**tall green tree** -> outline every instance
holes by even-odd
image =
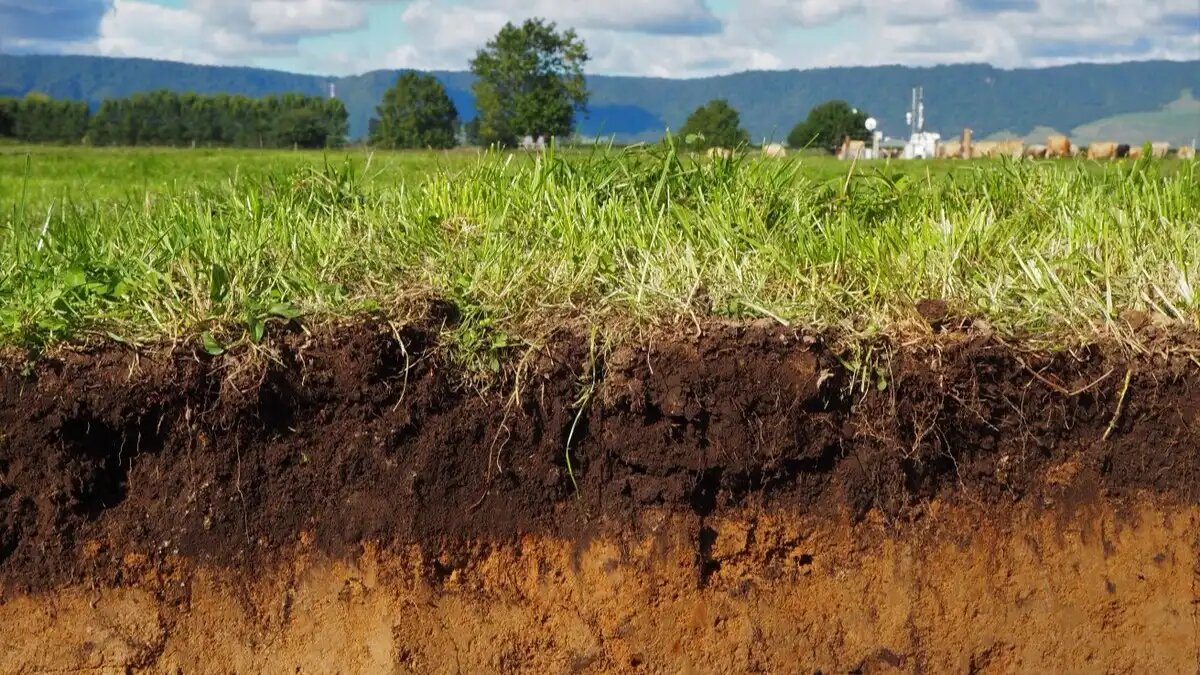
[[[345,145],[349,131],[349,113],[343,101],[335,98],[323,100],[322,108],[324,113],[324,118],[326,129],[325,147],[340,147]]]
[[[441,82],[432,76],[409,71],[399,75],[396,84],[385,92],[382,102],[376,109],[378,122],[371,131],[370,143],[381,147],[410,149],[421,148],[449,148],[456,145],[456,131],[458,120],[458,112]]]
[[[840,100],[832,100],[820,104],[811,109],[806,119],[796,125],[787,136],[788,145],[794,148],[817,147],[836,152],[848,135],[853,140],[868,140],[871,133],[864,127],[868,116],[864,111],[853,109],[847,102]]]
[[[509,23],[470,61],[471,69],[477,78],[473,86],[478,112],[480,140],[488,144],[514,145],[521,136],[565,136],[571,133],[576,113],[585,111],[588,98],[583,68],[589,58],[586,46],[573,30],[558,31],[555,23],[539,19],[528,19],[520,27]]]
[[[680,136],[691,141],[690,146],[701,148],[721,147],[734,148],[749,143],[749,134],[741,125],[739,112],[722,99],[715,99],[691,112],[680,131]]]
[[[275,140],[274,145],[281,147],[294,147],[311,149],[322,148],[326,146],[327,131],[320,111],[308,108],[285,109],[275,118],[273,131]]]

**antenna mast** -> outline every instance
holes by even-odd
[[[909,115],[907,116],[910,124],[910,134],[914,135],[924,130],[924,120],[923,87],[919,86],[912,89],[912,100]]]

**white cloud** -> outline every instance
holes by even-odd
[[[923,65],[971,61],[1010,67],[1155,58],[1200,59],[1200,7],[1195,0],[887,0],[742,0],[724,12],[715,12],[706,0],[611,0],[606,4],[587,0],[197,0],[185,0],[181,8],[141,0],[0,0],[0,48],[28,51],[70,51],[186,60],[204,63],[251,64],[263,62],[345,73],[392,67],[465,69],[471,56],[504,24],[537,15],[578,30],[590,48],[589,72],[668,76],[700,76],[741,70],[892,63]],[[310,46],[304,38],[368,30],[373,38],[348,46]],[[400,26],[370,26],[371,4],[398,6]],[[49,32],[40,16],[53,11],[63,29]],[[403,37],[381,49],[377,37],[392,32]]]
[[[211,23],[201,14],[189,8],[178,9],[138,0],[116,0],[113,9],[103,18],[92,51],[103,55],[143,57],[177,60],[208,64],[237,62],[255,57],[287,52],[286,46],[268,43],[241,32]]]
[[[538,16],[581,29],[604,29],[624,32],[669,35],[699,35],[719,33],[723,24],[704,0],[612,0],[602,3],[589,0],[533,0],[529,2],[515,2],[511,0],[485,0],[476,4],[486,11],[499,12],[519,20],[526,17]]]
[[[586,40],[594,59],[589,71],[616,74],[635,74],[660,77],[700,76],[755,69],[777,69],[787,66],[778,56],[747,41],[729,39],[728,35],[655,37],[645,36],[632,36],[611,31],[584,31],[582,37]]]
[[[298,55],[298,40],[307,36],[321,35],[366,28],[366,0],[188,0],[182,8],[169,7],[145,0],[114,0],[111,8],[100,22],[98,35],[88,47],[70,49],[114,56],[133,56],[177,60],[208,64],[237,64],[251,62],[256,58]]]
[[[262,0],[249,3],[249,16],[256,33],[266,36],[279,35],[295,36],[308,34],[315,35],[359,29],[366,25],[366,11],[362,4],[337,0]]]
[[[358,29],[366,26],[366,0],[187,0],[185,7],[203,18],[206,23],[253,36],[268,38],[294,39],[308,35],[320,35]]]
[[[763,26],[776,26],[791,24],[806,27],[828,24],[836,20],[863,10],[865,0],[745,0],[739,13],[748,23]]]
[[[401,17],[407,33],[412,38],[409,43],[399,46],[387,55],[385,68],[466,69],[468,61],[511,17],[500,11],[476,8],[463,5],[440,7],[432,0],[414,0],[405,10]]]
[[[798,0],[746,0],[746,21],[756,27],[779,24],[780,19],[796,27],[823,25],[839,21],[851,21],[854,37],[820,54],[805,54],[795,46],[779,40],[771,44],[772,51],[794,66],[870,65],[891,63],[922,65],[963,62],[985,62],[1004,67],[1033,67],[1083,61],[1099,62],[1157,58],[1174,59],[1200,59],[1196,30],[1178,30],[1189,21],[1200,28],[1200,8],[1194,0],[1147,0],[1139,3],[1126,0],[911,0],[901,3],[890,0]]]
[[[719,32],[651,31],[646,27],[673,22],[683,27],[709,11],[706,4],[689,0],[672,0],[656,4],[642,0],[617,0],[606,5],[556,0],[519,3],[514,0],[471,0],[449,7],[440,7],[431,0],[416,0],[404,17],[412,42],[392,51],[387,64],[411,67],[463,68],[474,51],[507,20],[518,21],[528,13],[540,14],[566,25],[576,26],[589,45],[591,72],[669,76],[698,76],[749,69],[889,64],[926,65],[963,62],[987,62],[1004,67],[1038,66],[1081,61],[1108,61],[1153,58],[1198,59],[1197,30],[1169,31],[1167,25],[1200,21],[1195,0],[1149,0],[1137,3],[1126,0],[912,0],[902,3],[891,0],[743,0],[722,19]],[[808,41],[808,30],[843,32],[847,38],[833,45]]]
[[[655,4],[637,0],[617,0],[604,6],[605,18],[583,3],[541,0],[531,13],[576,28],[588,46],[591,57],[588,72],[653,75],[667,77],[761,68],[778,68],[784,65],[778,58],[746,41],[731,41],[728,32],[712,33],[702,30],[708,6],[696,0],[683,0]],[[414,0],[401,16],[411,41],[389,52],[381,65],[394,68],[464,69],[473,56],[506,22],[521,22],[526,14],[506,9],[507,0],[478,0],[472,5],[439,6],[432,0]]]

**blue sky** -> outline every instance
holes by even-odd
[[[942,63],[985,62],[1004,67],[1044,66],[1077,61],[1100,62],[1159,58],[1200,60],[1200,0],[797,0],[387,0],[0,0],[0,51],[138,56],[204,63],[265,66],[304,72],[345,74],[396,67],[466,69],[469,57],[504,23],[538,15],[578,29],[590,48],[592,73],[693,77],[747,70],[883,64],[929,65]]]

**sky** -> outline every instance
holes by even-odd
[[[983,61],[1004,68],[1153,59],[1200,60],[1200,0],[780,0],[0,0],[0,53],[65,53],[158,58],[207,64],[262,66],[306,73],[345,75],[386,68],[466,70],[470,58],[503,24],[537,16],[577,30],[589,46],[588,73],[696,77],[750,70],[888,64],[921,65]]]

